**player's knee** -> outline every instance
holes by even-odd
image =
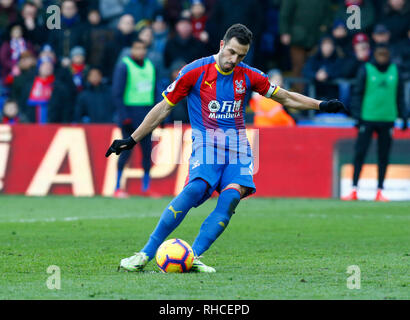
[[[204,180],[200,179],[196,179],[192,181],[187,185],[186,185],[183,191],[186,195],[192,199],[200,199],[203,197],[206,190],[208,186],[206,182]]]

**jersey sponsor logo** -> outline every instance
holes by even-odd
[[[208,106],[209,112],[210,110],[209,118],[220,119],[224,119],[235,118],[240,117],[240,109],[242,104],[242,100],[230,101],[222,101],[222,107],[220,103],[220,102],[216,100],[213,100],[209,102]]]
[[[241,94],[245,92],[245,87],[243,87],[243,80],[237,81],[239,80],[235,80],[235,91],[237,94]]]

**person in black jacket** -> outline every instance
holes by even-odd
[[[112,41],[108,41],[105,46],[101,65],[104,77],[111,79],[113,76],[116,65],[118,58],[122,53],[125,50],[129,49],[132,45],[133,41],[139,36],[135,30],[135,22],[133,17],[129,14],[122,15],[114,32]]]
[[[385,176],[389,160],[389,156],[392,140],[392,133],[395,121],[397,117],[402,118],[403,122],[402,129],[407,130],[407,113],[404,105],[403,82],[398,67],[390,61],[390,52],[387,44],[380,44],[375,48],[373,61],[367,63],[359,70],[353,92],[351,103],[351,113],[353,117],[357,122],[357,126],[359,130],[355,147],[354,160],[353,189],[350,194],[342,197],[342,200],[358,200],[357,189],[360,174],[374,131],[378,136],[378,188],[375,201],[389,201],[382,193]]]
[[[76,2],[72,0],[64,0],[61,6],[61,29],[56,29],[49,32],[49,37],[48,42],[54,50],[58,58],[69,58],[70,51],[73,47],[77,46],[86,47],[86,30],[84,24],[81,22],[77,7]]]
[[[176,24],[175,28],[176,30],[176,35],[167,41],[164,53],[164,59],[165,67],[169,68],[174,61],[182,60],[189,63],[207,53],[207,49],[202,42],[194,38],[192,32],[192,27],[190,19],[183,17],[181,17]]]
[[[387,0],[384,8],[383,9],[383,14],[381,20],[385,26],[390,32],[390,43],[394,44],[403,39],[406,35],[408,23],[410,20],[410,1],[402,0]]]
[[[352,54],[352,37],[349,35],[347,27],[345,21],[341,20],[335,20],[333,26],[332,30],[332,34],[335,44],[336,48],[342,52],[344,57],[346,57]]]
[[[40,21],[39,17],[38,8],[34,1],[28,0],[23,4],[21,11],[19,19],[19,23],[24,26],[24,31],[26,39],[32,43],[37,50],[47,39],[47,29]]]
[[[20,56],[19,60],[18,65],[20,72],[20,74],[14,78],[13,83],[11,88],[10,97],[11,98],[17,101],[20,101],[22,94],[22,90],[28,81],[33,79],[37,71],[36,64],[37,64],[37,60],[33,53],[28,51],[24,51]]]
[[[337,85],[328,82],[339,77],[342,69],[341,66],[341,58],[340,53],[337,52],[333,38],[330,36],[324,36],[320,42],[318,52],[308,59],[305,65],[303,72],[305,77],[315,82],[316,88],[316,93],[319,98],[320,99],[338,96],[338,89]]]
[[[111,94],[110,89],[107,85],[102,83],[102,73],[100,69],[96,67],[91,67],[87,75],[87,82],[84,90],[79,95],[76,102],[74,121],[81,123],[113,123],[114,107]]]
[[[402,72],[403,77],[405,81],[406,81],[410,80],[410,20],[409,22],[408,29],[406,37],[399,41],[394,45],[393,56],[392,58],[394,62],[398,64]]]
[[[219,40],[222,39],[227,29],[232,25],[236,23],[240,23],[249,26],[254,36],[253,42],[257,44],[260,40],[261,35],[264,30],[264,13],[261,1],[247,0],[243,0],[239,2],[236,0],[215,0],[212,8],[209,12],[209,17],[206,23],[205,29],[209,35],[209,40],[208,44],[211,52],[219,50]],[[252,46],[249,53],[248,53],[244,62],[248,64],[253,64],[254,48]],[[290,1],[282,1],[283,4]]]
[[[88,13],[87,19],[86,38],[86,51],[87,57],[86,61],[88,65],[98,66],[102,68],[102,65],[104,54],[105,45],[113,40],[114,34],[114,30],[108,28],[103,24],[100,13],[97,9],[91,9]]]

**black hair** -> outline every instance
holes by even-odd
[[[102,74],[103,74],[103,71],[101,66],[97,65],[90,65],[88,69],[87,75],[88,77],[88,73],[93,70],[97,70],[98,71]]]
[[[10,23],[7,27],[6,32],[4,35],[4,40],[6,41],[10,41],[11,37],[11,30],[15,27],[17,26],[21,28],[22,32],[22,36],[25,40],[27,36],[27,30],[24,24],[20,21]]]
[[[37,4],[32,0],[27,0],[23,3],[22,7],[26,6],[27,5],[36,7],[38,10]]]
[[[9,103],[14,103],[18,105],[18,104],[17,100],[16,100],[12,98],[8,98],[4,101],[3,105],[5,105]]]
[[[226,43],[233,38],[236,38],[241,45],[246,45],[251,44],[253,36],[252,32],[244,25],[239,23],[231,26],[226,32],[222,40]]]
[[[87,14],[88,15],[92,12],[97,12],[101,17],[101,14],[98,8],[93,6],[92,5],[89,9],[88,7]]]
[[[135,36],[132,41],[131,47],[136,43],[138,43],[143,44],[146,48],[146,45],[144,41],[142,40],[137,36]]]

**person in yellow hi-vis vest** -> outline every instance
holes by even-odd
[[[118,63],[114,71],[112,89],[114,102],[118,112],[118,124],[122,131],[124,137],[128,136],[141,124],[145,117],[155,104],[156,71],[152,62],[146,57],[147,51],[145,44],[139,39],[135,39],[132,44],[130,55],[123,57],[120,63]],[[151,133],[139,142],[142,150],[142,163],[144,174],[142,185],[142,191],[147,194],[150,182],[151,154],[152,146]],[[120,188],[120,182],[123,170],[132,152],[128,150],[123,152],[119,158],[117,172],[117,181],[114,196],[118,198],[124,198],[128,197],[126,191]]]
[[[295,126],[295,122],[293,118],[285,111],[280,103],[262,96],[254,93],[250,101],[250,106],[254,114],[254,125],[257,127],[286,126]],[[268,74],[270,82],[282,86],[283,82],[283,78],[281,72],[276,69],[272,69]]]

